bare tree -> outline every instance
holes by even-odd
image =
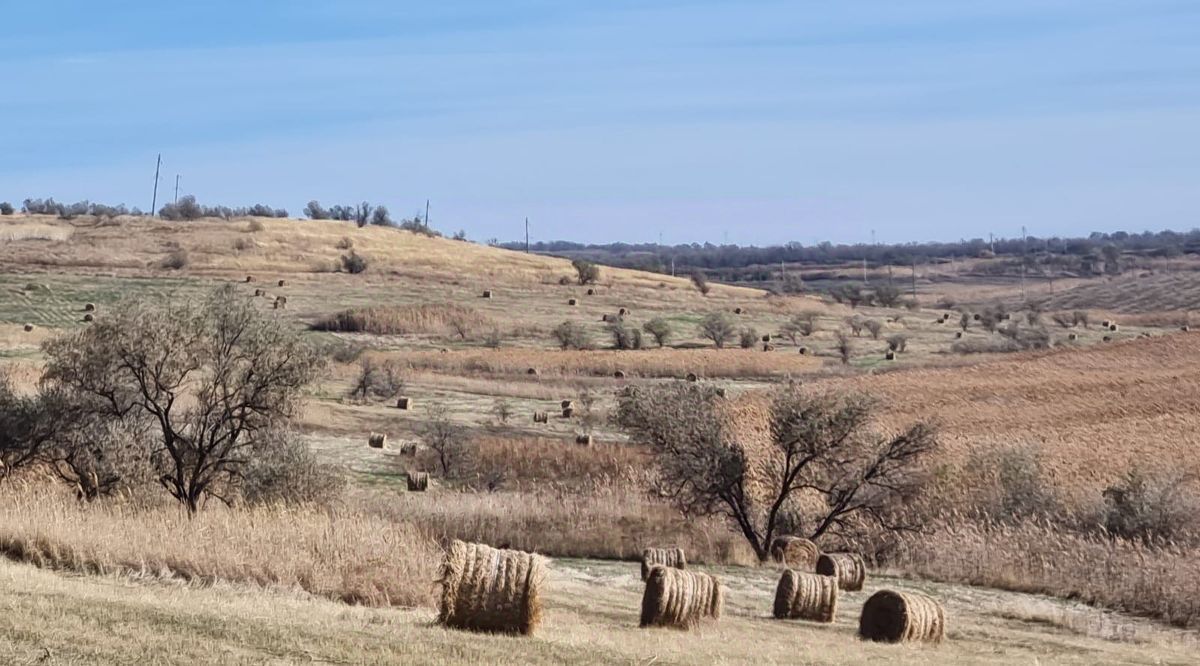
[[[835,333],[835,349],[839,354],[841,361],[844,365],[848,365],[852,357],[854,349],[854,342],[844,331],[840,330]]]
[[[735,337],[735,322],[727,313],[715,312],[706,316],[699,324],[699,331],[701,336],[712,341],[717,348],[723,348],[726,342]]]
[[[797,344],[799,335],[806,337],[811,335],[816,331],[819,312],[810,310],[798,314],[793,317],[781,327],[781,334],[789,339],[793,344]]]
[[[90,326],[46,344],[48,363],[44,380],[84,398],[95,413],[116,420],[137,416],[152,419],[156,433],[153,453],[159,483],[192,513],[210,496],[229,504],[244,469],[264,436],[294,413],[302,389],[314,379],[322,365],[321,357],[300,339],[299,333],[257,311],[253,300],[239,295],[232,287],[224,287],[197,303],[170,298],[125,301]]]
[[[429,420],[419,425],[417,430],[427,446],[436,453],[443,476],[449,476],[452,469],[465,462],[467,454],[467,441],[464,429],[450,418],[449,409],[443,404],[434,404],[429,410]]]
[[[732,521],[762,561],[768,557],[770,544],[785,522],[815,540],[828,533],[845,533],[862,524],[872,523],[895,530],[904,527],[893,522],[891,510],[920,487],[917,463],[937,446],[934,430],[921,422],[894,436],[878,436],[868,428],[874,404],[859,396],[808,396],[792,388],[781,389],[772,400],[766,442],[738,430],[722,412],[717,389],[692,383],[628,391],[619,400],[617,422],[637,441],[653,446],[658,473],[655,491],[671,499],[686,515],[720,515]]]
[[[51,446],[59,431],[60,420],[54,417],[50,406],[51,402],[43,390],[33,395],[24,395],[18,392],[7,375],[0,372],[0,480],[29,465],[39,462],[47,448]]]

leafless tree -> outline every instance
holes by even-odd
[[[717,389],[691,383],[627,391],[620,397],[617,421],[637,441],[653,446],[658,472],[656,492],[671,499],[687,515],[723,515],[737,527],[760,559],[766,560],[771,542],[785,521],[815,540],[828,533],[842,533],[867,521],[888,528],[898,528],[890,510],[919,487],[917,463],[937,446],[933,428],[921,422],[896,435],[879,436],[868,427],[874,404],[859,396],[809,396],[791,387],[780,389],[771,402],[768,439],[750,442],[751,434],[739,431],[723,413]]]
[[[465,462],[467,455],[467,442],[465,430],[451,419],[448,408],[442,404],[434,404],[429,411],[429,419],[418,426],[418,431],[426,445],[436,454],[443,475],[449,476],[454,468]]]
[[[728,341],[735,337],[735,322],[727,313],[715,312],[706,316],[700,323],[699,332],[702,337],[711,340],[717,348],[723,348]]]
[[[45,345],[48,362],[44,380],[84,398],[96,414],[115,420],[141,416],[152,420],[156,433],[153,454],[159,483],[192,513],[210,496],[229,503],[246,465],[265,436],[293,414],[303,388],[315,378],[322,364],[320,356],[302,340],[297,332],[257,310],[254,301],[238,294],[232,287],[224,287],[198,302],[173,298],[126,301],[88,327],[56,339]]]

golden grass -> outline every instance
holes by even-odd
[[[91,574],[112,574],[180,580],[205,586],[221,581],[294,589],[345,602],[377,606],[431,605],[438,553],[435,543],[409,524],[372,518],[352,509],[335,512],[298,508],[229,509],[211,505],[191,519],[177,506],[142,507],[119,502],[81,504],[57,485],[19,484],[4,488],[0,496],[0,553],[10,558],[44,567]]]
[[[342,332],[357,332],[388,335],[433,334],[453,334],[452,325],[458,323],[468,331],[476,331],[494,326],[494,322],[490,318],[467,306],[447,303],[424,303],[420,304],[377,306],[349,309],[332,314],[315,323],[313,327],[320,330]]]
[[[623,370],[628,378],[684,378],[690,371],[709,379],[738,379],[776,377],[803,373],[820,367],[820,362],[806,356],[737,349],[657,349],[634,351],[554,351],[527,349],[485,349],[447,352],[409,352],[387,353],[384,357],[402,362],[412,369],[452,374],[522,375],[531,367],[538,369],[540,375],[584,375],[612,377],[617,370]]]

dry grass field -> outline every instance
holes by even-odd
[[[942,449],[926,470],[938,478],[929,498],[953,510],[994,471],[980,463],[990,452],[1026,445],[1039,451],[1053,493],[1076,506],[1089,506],[1131,467],[1200,474],[1193,450],[1199,410],[1200,340],[1157,311],[1178,306],[1179,281],[1082,300],[1070,299],[1102,283],[1055,284],[1055,309],[1094,308],[1093,327],[1063,329],[1047,322],[1053,349],[1012,353],[956,354],[951,346],[964,341],[987,347],[1004,339],[973,322],[959,337],[958,314],[934,306],[943,297],[974,306],[1012,300],[1012,284],[972,278],[967,268],[922,274],[920,309],[849,308],[809,296],[781,296],[717,284],[704,296],[687,279],[604,267],[597,285],[579,286],[569,261],[350,223],[271,220],[172,222],[124,219],[114,224],[15,216],[0,218],[0,366],[23,390],[34,387],[43,359],[39,345],[61,332],[84,326],[84,304],[96,304],[96,317],[127,295],[191,299],[229,282],[268,314],[329,352],[331,363],[310,392],[295,424],[320,458],[347,469],[352,487],[343,504],[324,510],[211,508],[190,520],[173,507],[124,501],[83,505],[40,486],[0,489],[0,549],[11,559],[59,570],[55,574],[20,564],[0,563],[0,661],[57,663],[160,662],[498,663],[705,663],[858,663],[897,660],[907,663],[1189,663],[1194,637],[1156,623],[1049,598],[958,586],[955,582],[1074,597],[1187,626],[1200,616],[1191,582],[1163,592],[1170,568],[1193,559],[1188,548],[1164,554],[1101,546],[1095,540],[1049,540],[1035,530],[989,531],[951,521],[899,550],[891,571],[949,583],[886,578],[888,586],[929,590],[944,601],[953,617],[948,642],[937,648],[865,646],[853,638],[852,623],[867,592],[851,594],[832,628],[767,620],[777,570],[757,566],[744,540],[718,520],[689,518],[647,492],[651,465],[646,450],[630,444],[609,419],[619,389],[681,381],[691,372],[753,408],[761,391],[792,379],[813,390],[860,391],[882,399],[884,429],[927,417],[941,425]],[[469,635],[430,627],[440,548],[454,537],[542,552],[552,557],[547,625],[533,640]],[[637,630],[637,565],[630,563],[647,544],[676,544],[729,583],[731,612],[721,624],[690,634]],[[468,434],[472,455],[445,474],[421,431],[441,411]],[[674,329],[666,346],[616,352],[604,318],[625,307],[628,328],[661,318]],[[700,320],[713,311],[731,315],[737,328],[771,335],[770,347],[715,349],[697,333]],[[350,397],[364,362],[397,370],[411,405],[399,410],[393,397]],[[850,364],[840,363],[835,335],[852,316],[879,321],[881,334],[853,336]],[[565,320],[581,325],[592,342],[585,351],[559,349],[550,332]],[[817,330],[795,341],[779,336],[790,318],[811,311]],[[1087,579],[1097,565],[1135,569],[1142,556],[1144,577]],[[352,251],[369,261],[363,274],[339,272],[340,258]],[[432,473],[428,492],[408,492],[405,481],[415,472]],[[906,335],[906,351],[886,361],[887,337]],[[368,433],[388,434],[386,449],[368,448]],[[1151,301],[1155,312],[1135,318],[1133,300]],[[1156,589],[1160,606],[1129,602]],[[1095,322],[1115,315],[1119,331],[1101,331]],[[559,415],[562,399],[580,406],[570,418]],[[183,268],[164,268],[170,255],[187,255]],[[1024,545],[1018,550],[995,547],[1003,537]],[[584,432],[594,436],[592,447],[575,443]],[[548,423],[533,423],[534,412],[549,412]]]

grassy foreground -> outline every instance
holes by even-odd
[[[352,606],[293,592],[219,584],[202,587],[112,576],[77,577],[0,560],[0,663],[80,664],[101,663],[175,664],[348,663],[458,664],[467,663],[672,663],[792,663],[843,664],[892,662],[922,664],[1061,663],[1190,663],[1197,639],[1187,633],[1041,597],[875,577],[861,593],[845,593],[833,627],[770,619],[768,612],[777,572],[767,569],[715,569],[728,586],[726,618],[692,633],[636,628],[641,587],[636,564],[577,560],[555,560],[546,586],[546,621],[535,638],[476,635],[433,626],[434,611],[382,609]],[[937,647],[864,644],[853,636],[862,602],[881,586],[929,591],[945,601],[950,624],[947,642]]]

